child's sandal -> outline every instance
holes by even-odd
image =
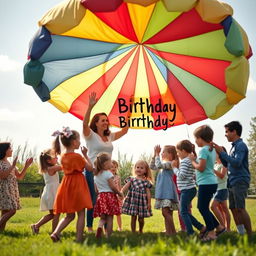
[[[53,233],[50,235],[50,239],[51,238],[53,242],[57,242],[60,241],[60,238],[57,234]]]
[[[32,234],[35,235],[39,233],[39,229],[35,227],[37,226],[35,224],[31,224],[31,227],[30,225],[32,232]]]

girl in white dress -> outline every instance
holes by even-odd
[[[61,171],[61,166],[57,164],[57,157],[55,153],[54,153],[52,149],[44,150],[40,155],[39,160],[40,167],[39,171],[43,176],[45,184],[41,198],[40,205],[40,211],[49,211],[49,214],[44,216],[36,223],[31,225],[32,233],[37,235],[39,232],[39,228],[46,223],[52,219],[52,230],[54,231],[58,223],[59,219],[59,214],[54,215],[53,210],[53,206],[55,198],[59,184],[59,176],[58,171]]]

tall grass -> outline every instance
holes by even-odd
[[[12,255],[23,256],[31,255],[40,256],[63,255],[67,256],[84,255],[96,256],[107,255],[116,256],[114,255],[136,256],[145,255],[149,256],[158,255],[183,255],[181,256],[204,255],[210,256],[217,255],[241,255],[245,256],[250,255],[256,255],[256,236],[255,231],[252,237],[240,236],[235,232],[226,233],[219,237],[216,241],[212,242],[203,243],[196,237],[189,238],[183,233],[168,238],[160,233],[164,228],[163,218],[160,211],[154,210],[153,212],[154,216],[150,218],[145,219],[145,225],[144,234],[132,234],[130,231],[130,220],[129,216],[122,215],[123,225],[124,231],[121,232],[115,231],[110,239],[104,238],[100,240],[96,240],[93,234],[89,234],[85,233],[85,239],[82,245],[74,242],[75,236],[75,221],[63,231],[62,242],[53,244],[49,236],[51,228],[50,222],[40,229],[40,234],[36,236],[31,235],[30,224],[36,222],[44,214],[38,210],[39,204],[39,198],[22,198],[22,202],[23,208],[11,219],[7,225],[6,231],[0,234],[0,256]],[[255,200],[247,200],[248,210],[251,217],[254,230],[256,226],[256,221]],[[179,228],[177,213],[174,212],[175,224],[178,231]],[[198,218],[202,221],[195,206],[194,201],[193,211]],[[231,230],[235,230],[234,222],[232,222]],[[94,223],[95,229],[98,222],[97,218]],[[114,230],[116,230],[116,220],[114,220]]]

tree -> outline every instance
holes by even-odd
[[[256,184],[256,117],[253,117],[251,120],[250,124],[251,128],[249,135],[248,141],[249,155],[249,162],[251,177],[251,189],[255,191],[254,192],[255,194]]]
[[[127,159],[127,155],[125,154],[121,154],[118,150],[118,165],[119,163],[118,172],[121,179],[121,184],[124,185],[124,182],[126,178],[132,175],[132,167],[133,169],[132,157],[129,159]]]

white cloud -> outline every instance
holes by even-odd
[[[0,109],[0,121],[9,121],[13,122],[26,119],[30,119],[34,117],[34,116],[31,112],[25,111],[19,111],[15,112],[5,108],[4,109]]]
[[[250,76],[248,83],[248,88],[246,89],[251,90],[256,90],[256,83]]]
[[[8,72],[17,70],[21,68],[22,64],[16,61],[9,58],[9,56],[5,55],[0,55],[0,72]]]

